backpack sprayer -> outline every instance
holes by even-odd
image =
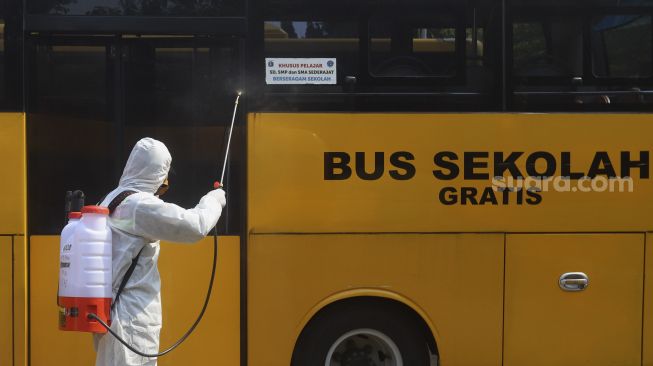
[[[110,328],[111,320],[112,296],[111,232],[107,222],[113,204],[109,208],[100,206],[83,206],[83,196],[81,190],[66,194],[66,210],[69,221],[61,233],[59,288],[57,302],[60,307],[59,324],[60,330],[102,333],[108,332],[130,350],[140,356],[153,358],[163,356],[177,347],[189,337],[203,317],[209,302],[215,277],[217,261],[217,224],[213,231],[213,261],[210,281],[204,303],[198,317],[186,333],[174,344],[160,353],[148,354],[141,352],[130,345]],[[222,188],[239,99],[242,93],[238,91],[228,135],[226,151],[220,179],[213,184],[215,189]],[[82,271],[83,268],[93,268],[93,271]],[[70,212],[81,208],[81,212]],[[124,277],[129,278],[131,270]],[[120,289],[114,302],[118,300]],[[123,278],[122,288],[126,282]],[[74,207],[71,208],[71,199]]]

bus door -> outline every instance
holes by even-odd
[[[32,62],[29,75],[28,138],[30,142],[29,160],[30,188],[30,228],[38,233],[57,234],[61,228],[61,198],[66,189],[76,188],[86,190],[89,202],[96,200],[113,187],[122,173],[123,165],[134,143],[145,135],[165,141],[173,156],[175,189],[168,192],[169,200],[187,206],[196,204],[196,192],[205,192],[208,180],[214,179],[224,151],[223,140],[230,121],[236,93],[241,85],[241,41],[237,38],[219,38],[207,36],[109,35],[38,35],[30,37],[28,45],[29,58]],[[241,154],[232,149],[231,167],[240,163]],[[38,182],[42,178],[49,182],[46,189]],[[237,175],[229,174],[235,189]],[[236,150],[242,145],[234,140]],[[75,149],[63,149],[63,144]]]
[[[508,234],[506,239],[504,331],[504,366],[525,365],[640,365],[642,352],[642,318],[645,233],[640,233],[626,234]]]
[[[29,55],[29,102],[27,117],[28,165],[28,205],[30,264],[30,326],[31,364],[91,364],[95,356],[87,335],[63,334],[54,326],[48,326],[56,316],[56,290],[58,241],[63,222],[63,201],[65,190],[80,189],[86,193],[86,202],[91,205],[116,186],[127,158],[135,142],[146,136],[164,141],[173,156],[170,189],[164,199],[187,208],[194,207],[219,175],[226,142],[225,135],[230,123],[234,100],[241,81],[240,39],[192,35],[163,36],[155,35],[75,35],[31,34],[26,49]],[[198,258],[210,258],[211,247],[206,242],[189,249],[163,243],[159,265],[164,284],[163,311],[166,328],[161,340],[162,345],[171,344],[191,321],[204,298],[203,286],[187,286],[192,276],[210,276],[210,263],[198,262]],[[231,272],[218,274],[221,286],[226,286],[234,292],[221,297],[208,311],[220,319],[220,330],[211,344],[231,365],[239,362],[239,316],[238,239],[221,241],[221,260]],[[238,231],[241,205],[237,201],[242,154],[237,127],[232,145],[225,183],[229,187],[231,212],[228,207],[220,220],[219,235],[234,235]],[[204,364],[206,354],[187,347],[187,351],[178,351],[162,362]],[[200,342],[197,347],[209,346]],[[228,260],[225,252],[232,253]]]

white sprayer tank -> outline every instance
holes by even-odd
[[[67,292],[69,275],[70,264],[71,260],[70,251],[72,247],[72,241],[75,227],[79,222],[82,216],[81,212],[70,212],[68,216],[69,221],[62,231],[60,239],[60,268],[59,277],[58,296],[62,296],[62,292]]]
[[[62,236],[59,297],[60,311],[60,329],[65,330],[96,332],[103,333],[107,330],[96,321],[87,319],[88,313],[93,313],[106,322],[110,324],[110,309],[112,297],[112,258],[111,231],[107,223],[109,212],[108,208],[99,206],[85,206],[82,210],[82,216],[78,223],[73,224],[73,230],[68,230],[70,223],[65,227]]]

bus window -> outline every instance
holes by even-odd
[[[582,24],[568,18],[557,17],[539,21],[521,22],[513,24],[513,71],[515,76],[525,77],[532,76],[538,77],[557,76],[565,76],[569,77],[582,75]]]
[[[237,51],[228,44],[215,43],[199,38],[186,40],[166,39],[149,39],[142,37],[129,38],[128,52],[129,57],[125,62],[125,115],[123,157],[128,157],[134,143],[145,135],[165,142],[173,157],[172,164],[174,171],[170,177],[171,187],[165,199],[185,207],[193,207],[204,192],[215,171],[215,161],[223,154],[226,128],[230,120],[234,94],[238,87]],[[242,155],[236,152],[242,149],[238,140],[233,140],[229,166],[235,169],[225,175],[232,197],[238,197],[241,185],[237,172],[242,163]],[[227,210],[230,219],[220,221],[218,230],[224,230],[225,224],[229,221],[229,228],[239,226],[241,204],[233,204]]]
[[[255,63],[259,66],[253,89],[262,96],[255,99],[256,108],[268,110],[385,110],[389,108],[412,110],[484,110],[498,108],[501,94],[496,92],[501,78],[501,5],[495,1],[481,0],[463,3],[442,0],[432,1],[416,1],[411,5],[382,2],[370,6],[366,3],[349,2],[345,8],[328,3],[311,4],[309,13],[305,3],[298,4],[290,0],[279,0],[272,3],[266,1],[260,15],[263,20],[256,28],[264,46]],[[304,83],[301,78],[289,78],[279,63],[295,58],[298,63],[332,60],[338,75],[334,83]],[[294,74],[311,72],[300,68]],[[306,14],[319,14],[315,18]]]
[[[92,205],[114,186],[120,169],[115,162],[117,141],[110,100],[114,89],[111,48],[104,37],[88,37],[86,44],[76,44],[76,40],[66,40],[53,44],[41,39],[33,39],[34,46],[28,49],[29,59],[34,60],[30,65],[29,103],[30,107],[26,134],[29,141],[27,162],[29,178],[27,189],[30,233],[35,234],[54,234],[60,232],[64,218],[61,210],[64,194],[68,190],[82,189],[87,195],[87,202]]]
[[[118,42],[113,36],[62,36],[32,36],[28,54],[34,61],[29,65],[30,83],[28,123],[26,134],[30,143],[28,147],[28,184],[30,233],[35,234],[54,234],[60,232],[63,221],[61,210],[65,190],[80,189],[86,193],[87,203],[93,204],[115,187],[134,143],[145,136],[163,141],[171,152],[174,171],[170,177],[171,187],[165,199],[185,207],[193,207],[201,196],[209,190],[216,175],[216,161],[221,162],[225,147],[225,130],[231,120],[235,91],[239,89],[240,73],[237,44],[230,40],[219,40],[198,36],[175,37],[164,35],[139,36],[123,35]],[[234,138],[225,179],[232,197],[240,197],[243,145]],[[233,204],[225,212],[217,229],[231,232],[240,225],[242,204]],[[233,134],[241,134],[237,123]]]
[[[563,8],[567,7],[568,8],[591,7],[595,8],[600,7],[626,7],[649,6],[653,5],[653,0],[551,0],[547,1],[535,0],[514,0],[512,5],[519,6],[525,6],[542,9]]]
[[[600,77],[612,77],[637,78],[650,77],[652,73],[652,62],[651,15],[610,15],[592,18],[591,36],[593,55],[592,61],[594,75]]]
[[[93,0],[75,1],[61,0],[57,1],[47,0],[31,0],[26,2],[28,14],[43,15],[57,15],[66,16],[70,15],[83,16],[199,16],[206,17],[229,16],[242,16],[245,12],[245,2],[236,0],[209,1],[205,0],[193,1],[133,1],[111,0]]]
[[[327,91],[331,89],[342,90],[336,85],[342,85],[345,77],[349,75],[355,75],[358,67],[358,53],[359,47],[358,24],[352,21],[297,20],[296,20],[270,20],[264,22],[264,58],[285,59],[335,59],[336,77],[335,85],[331,84],[314,84],[307,81],[305,85],[297,84],[288,85],[283,82],[268,81],[268,85],[272,88],[282,89],[290,87],[294,90],[301,89],[312,89],[316,87],[321,91]]]
[[[653,52],[650,8],[637,8],[619,9],[618,4],[611,4],[607,7],[593,6],[572,1],[573,8],[568,9],[564,6],[542,9],[523,0],[517,2],[520,6],[515,7],[512,25],[512,61],[513,101],[518,109],[524,108],[572,110],[576,109],[627,110],[639,107],[646,109],[653,103]]]
[[[542,24],[533,22],[513,23],[513,68],[514,66],[513,74],[523,76],[528,74],[527,66],[531,57],[535,56],[546,55],[547,52],[546,41]]]
[[[483,58],[484,52],[484,28],[466,28],[466,50],[468,65],[482,65]]]
[[[22,84],[20,68],[20,57],[22,25],[19,23],[22,17],[21,10],[23,8],[13,1],[6,1],[0,1],[0,110],[5,111],[16,111],[22,109],[22,94],[21,90]]]
[[[378,18],[372,19],[370,23],[370,51],[369,66],[370,74],[377,77],[390,76],[456,76],[457,59],[456,54],[456,31],[454,19],[443,17],[443,19],[420,20],[391,18],[393,19]]]

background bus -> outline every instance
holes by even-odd
[[[653,3],[646,1],[412,1],[402,2],[265,0],[211,2],[125,2],[6,0],[2,6],[3,31],[1,85],[3,166],[0,218],[0,364],[89,364],[94,356],[88,336],[61,333],[56,328],[55,284],[63,192],[82,188],[92,203],[115,186],[132,144],[145,134],[162,140],[171,148],[174,172],[167,200],[189,207],[208,189],[218,173],[235,90],[246,89],[227,176],[229,204],[223,221],[215,297],[197,333],[180,349],[160,360],[160,364],[326,365],[448,365],[593,364],[645,365],[653,363],[651,300],[651,222],[646,214],[653,203],[650,169],[653,62]],[[161,259],[164,313],[163,345],[169,344],[187,327],[199,309],[208,273],[208,242],[187,249],[164,242]],[[304,63],[333,62],[335,81],[327,85],[268,81],[275,61]],[[508,178],[569,176],[567,190],[494,191],[493,176]],[[583,271],[590,283],[581,291],[564,291],[561,275]],[[596,181],[631,176],[632,191],[603,191]],[[571,277],[569,286],[584,287],[583,278]]]

